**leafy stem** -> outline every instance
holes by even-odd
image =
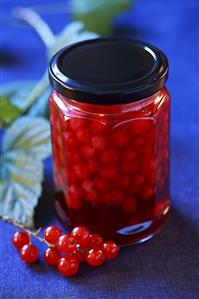
[[[35,30],[42,40],[47,48],[48,48],[52,45],[55,40],[55,37],[51,30],[45,21],[33,10],[29,8],[20,8],[13,11],[13,14],[16,19],[23,21],[30,25],[31,27],[35,29]]]
[[[45,90],[48,87],[49,83],[48,79],[47,70],[42,77],[38,82],[31,92],[28,96],[26,100],[26,106],[24,108],[25,111],[34,103]]]
[[[2,215],[0,215],[0,219],[4,220],[3,221],[11,224],[17,228],[19,228],[28,233],[29,235],[34,237],[41,242],[46,244],[47,246],[51,247],[55,247],[55,245],[51,244],[48,242],[43,238],[39,236],[40,230],[41,232],[41,226],[38,230],[34,231],[33,231],[29,229],[24,225],[22,223],[18,222],[10,217]]]

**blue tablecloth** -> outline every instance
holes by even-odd
[[[85,265],[77,276],[71,279],[66,279],[58,274],[56,270],[49,268],[42,262],[29,267],[22,263],[11,244],[10,240],[14,230],[10,225],[1,222],[0,241],[0,286],[2,298],[19,299],[31,298],[105,299],[109,298],[164,299],[194,299],[199,298],[199,166],[199,82],[198,78],[199,58],[199,1],[157,1],[136,1],[132,10],[119,16],[114,24],[114,30],[116,34],[128,34],[132,37],[142,39],[158,46],[167,54],[170,64],[170,76],[167,86],[172,96],[171,145],[171,181],[172,209],[171,216],[166,226],[161,233],[145,244],[123,249],[117,261],[109,263],[101,268],[92,268]],[[46,65],[45,56],[45,49],[34,32],[30,28],[12,23],[8,24],[3,23],[0,50],[1,81],[6,82],[18,79],[37,79],[41,76]],[[45,162],[46,170],[46,177],[44,185],[44,191],[36,215],[37,223],[43,226],[53,223],[57,223],[53,210],[52,199],[52,177],[51,158]],[[62,13],[43,15],[55,32],[59,32],[68,19],[67,13],[63,11]],[[4,20],[12,8],[17,5],[27,5],[50,2],[52,1],[16,1],[8,0],[3,2],[1,13]]]

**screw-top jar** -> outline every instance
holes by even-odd
[[[170,206],[169,185],[169,121],[170,99],[168,92],[164,86],[168,75],[168,63],[164,54],[158,49],[146,43],[125,39],[96,39],[77,43],[58,52],[51,61],[49,71],[51,85],[55,88],[50,97],[50,113],[54,167],[54,175],[57,192],[56,201],[56,210],[63,223],[70,228],[79,225],[87,226],[90,230],[100,233],[106,239],[113,239],[120,245],[134,244],[146,240],[154,235],[164,224],[168,216]]]

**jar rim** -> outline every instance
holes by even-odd
[[[50,62],[49,71],[49,77],[52,87],[58,92],[64,96],[73,100],[85,103],[108,105],[129,103],[138,101],[154,94],[164,86],[168,77],[168,61],[164,53],[157,48],[147,43],[141,41],[124,38],[97,38],[76,43],[70,46],[64,48],[54,55]]]

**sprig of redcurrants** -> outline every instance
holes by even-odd
[[[65,276],[73,276],[78,272],[80,263],[85,262],[92,266],[99,266],[103,264],[106,259],[111,260],[116,258],[120,248],[112,241],[108,241],[104,242],[103,238],[97,233],[90,233],[86,227],[80,226],[74,228],[70,234],[64,234],[60,228],[54,225],[47,227],[44,231],[44,238],[39,237],[38,232],[32,232],[24,228],[22,231],[17,231],[14,235],[12,241],[14,245],[20,252],[20,256],[23,261],[27,263],[34,263],[38,258],[39,252],[36,246],[31,243],[31,236],[35,237],[40,241],[46,243],[48,247],[44,253],[44,258],[47,264],[51,266],[56,266],[61,274]]]

